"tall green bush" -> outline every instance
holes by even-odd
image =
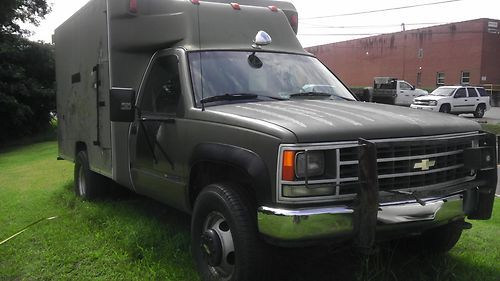
[[[0,144],[22,137],[36,134],[48,128],[50,119],[50,111],[55,109],[55,82],[53,50],[53,46],[45,43],[28,41],[24,36],[29,32],[20,28],[19,22],[27,22],[35,24],[51,10],[45,0],[1,0],[0,5]]]

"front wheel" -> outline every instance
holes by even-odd
[[[484,104],[480,104],[480,106],[479,104],[473,114],[475,118],[482,118],[484,116],[485,112],[486,109]]]
[[[191,225],[192,234],[191,241],[192,252],[200,274],[203,280],[246,281],[262,279],[263,269],[259,266],[264,264],[263,246],[259,238],[256,223],[256,211],[247,194],[236,185],[226,184],[213,184],[204,188],[196,200]]]
[[[441,105],[441,106],[439,110],[439,112],[446,113],[450,113],[451,111],[451,106],[448,104],[445,104]]]

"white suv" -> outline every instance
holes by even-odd
[[[443,112],[444,113],[452,113],[456,114],[467,113],[473,113],[475,118],[480,118],[484,116],[485,111],[490,109],[490,99],[484,88],[480,87],[464,86],[443,86],[436,89],[427,96],[418,97],[414,99],[410,107],[412,108]]]

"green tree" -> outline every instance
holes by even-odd
[[[55,82],[53,51],[53,45],[30,41],[23,37],[27,32],[20,28],[19,22],[27,22],[36,24],[51,10],[45,0],[0,0],[0,144],[6,141],[34,134],[46,129],[49,125],[51,110],[55,109],[55,93],[54,88]]]
[[[19,22],[31,23],[37,25],[40,19],[50,12],[50,7],[45,0],[0,0],[0,33],[5,34],[12,34],[21,33],[22,31],[19,25]]]

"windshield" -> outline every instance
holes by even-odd
[[[306,98],[339,99],[356,100],[353,96],[327,68],[319,62],[316,58],[302,55],[263,52],[223,51],[189,52],[189,59],[195,99],[197,106],[207,102],[228,103],[267,100],[276,100]]]
[[[431,92],[430,95],[441,96],[451,96],[455,89],[456,88],[438,88]]]

